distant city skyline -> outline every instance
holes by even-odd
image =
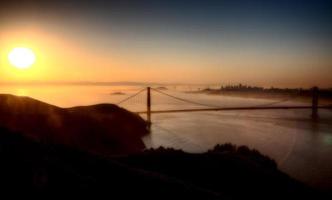
[[[240,0],[174,1],[147,0],[139,1],[78,1],[73,0],[52,2],[33,0],[27,0],[22,3],[6,2],[0,8],[0,82],[78,82],[82,81],[99,82],[117,82],[121,81],[140,82],[194,84],[235,84],[240,83],[268,87],[311,87],[315,85],[326,88],[332,87],[332,2],[323,0],[286,1]],[[22,70],[13,68],[7,60],[9,50],[19,46],[30,47],[36,54],[36,62],[31,68]]]

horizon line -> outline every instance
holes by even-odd
[[[269,88],[273,87],[276,88],[301,89],[312,88],[310,87],[281,87],[269,86],[269,87],[257,85],[253,85],[242,83],[230,83],[226,84],[216,83],[178,83],[174,82],[174,83],[156,82],[152,82],[130,81],[1,81],[0,85],[50,85],[90,85],[101,86],[122,85],[131,86],[135,85],[146,86],[152,85],[167,86],[165,85],[176,86],[184,85],[193,86],[217,86],[238,85],[240,84],[255,87]],[[332,89],[332,85],[328,87],[322,87],[322,89]]]

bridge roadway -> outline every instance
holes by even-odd
[[[161,110],[151,110],[150,112],[151,114],[164,113],[169,113],[188,112],[193,112],[212,111],[222,111],[241,110],[270,110],[277,109],[275,110],[290,109],[312,109],[312,106],[283,106],[263,107],[259,107],[255,106],[257,107],[229,107],[211,108],[207,108],[187,109],[181,109]],[[321,109],[332,109],[332,105],[327,105],[329,106],[319,106],[316,108]],[[141,114],[147,114],[148,111],[139,111],[134,113]]]

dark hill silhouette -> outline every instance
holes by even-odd
[[[37,194],[48,198],[58,196],[67,197],[73,195],[77,197],[89,195],[105,197],[115,199],[228,199],[320,199],[316,192],[289,177],[277,169],[274,161],[260,154],[245,147],[236,147],[229,144],[216,146],[212,151],[200,154],[191,154],[178,150],[160,148],[156,150],[148,150],[134,155],[112,156],[106,158],[90,154],[60,145],[47,145],[22,136],[6,129],[0,128],[0,191],[2,195],[6,192],[11,192],[11,196],[18,194]]]
[[[27,97],[19,97],[12,95],[0,94],[0,126],[4,127],[10,130],[19,132],[28,137],[32,138],[37,141],[49,144],[61,144],[98,154],[106,155],[119,154],[124,154],[138,152],[145,148],[144,144],[141,139],[143,135],[148,133],[145,121],[137,115],[130,112],[115,105],[109,104],[101,104],[97,105],[68,108],[67,109],[58,107]]]
[[[224,199],[304,199],[308,198],[315,199],[320,198],[314,190],[291,178],[277,169],[276,163],[271,159],[245,147],[237,147],[230,144],[220,145],[205,153],[199,154],[191,154],[178,150],[161,148],[154,150],[145,150],[141,138],[147,131],[145,121],[137,115],[111,104],[101,104],[90,106],[83,106],[68,108],[61,108],[26,97],[19,97],[11,95],[0,95],[0,195],[10,191],[12,195],[23,193],[43,195],[47,198],[56,195],[67,196],[72,193],[76,197],[89,194],[97,196],[102,194],[112,198],[121,199]]]

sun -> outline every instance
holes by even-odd
[[[10,53],[8,55],[9,62],[14,66],[19,69],[25,69],[30,67],[35,63],[36,59],[36,57],[34,53],[31,49],[24,47],[17,47],[13,49],[12,49]]]

